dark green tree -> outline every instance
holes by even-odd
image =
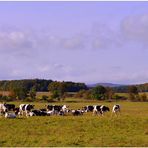
[[[29,95],[32,100],[35,100],[36,96],[36,90],[33,86],[29,92]]]
[[[138,92],[138,91],[137,87],[133,85],[134,86],[129,86],[128,89],[129,99],[132,101],[139,101],[140,99]]]
[[[93,99],[105,99],[106,88],[100,85],[95,87],[92,89],[92,94],[91,95]]]

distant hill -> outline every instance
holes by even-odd
[[[93,84],[89,84],[86,86],[91,87],[95,87],[99,85],[106,87],[116,87],[125,86],[123,84],[119,84],[107,83],[97,83]]]

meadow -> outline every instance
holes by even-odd
[[[81,147],[79,146],[98,147],[106,146],[113,147],[128,147],[132,146],[137,147],[148,147],[148,102],[128,102],[124,101],[116,102],[109,102],[87,101],[82,102],[78,101],[67,101],[63,102],[51,103],[54,104],[64,104],[69,105],[69,109],[76,109],[81,108],[86,105],[104,104],[111,108],[115,104],[121,104],[121,115],[117,117],[115,116],[111,116],[111,112],[106,113],[103,117],[97,116],[93,116],[92,113],[86,113],[82,116],[74,116],[70,115],[62,116],[47,116],[43,117],[39,116],[30,117],[28,118],[24,117],[13,119],[5,119],[4,117],[0,117],[0,147],[6,147],[10,146],[15,147],[21,147],[19,146],[28,147],[28,146],[35,147],[40,147],[44,146],[48,147],[53,146],[65,147],[69,146]],[[36,108],[43,108],[46,103],[38,103],[34,103]],[[17,107],[22,102],[15,102]]]

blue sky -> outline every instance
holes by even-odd
[[[57,80],[62,81],[70,81],[90,83],[105,82],[128,84],[143,83],[148,82],[148,68],[147,64],[148,50],[148,2],[120,2],[102,2],[98,1],[92,2],[55,2],[47,1],[45,2],[0,2],[0,64],[1,71],[0,76],[1,80],[21,79],[40,78]]]

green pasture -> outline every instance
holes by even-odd
[[[36,116],[28,118],[24,117],[13,119],[5,119],[4,117],[0,117],[0,147],[18,147],[22,146],[25,147],[29,146],[36,147],[43,147],[57,146],[61,147],[72,146],[78,147],[83,146],[100,147],[104,146],[111,147],[127,147],[131,146],[138,147],[148,147],[148,102],[124,102],[126,101],[118,102],[108,102],[88,101],[82,102],[67,101],[63,102],[51,103],[54,104],[64,104],[69,105],[69,109],[76,109],[81,108],[85,105],[89,105],[102,104],[106,105],[111,108],[115,104],[117,103],[121,105],[121,115],[117,117],[115,116],[111,116],[111,112],[106,113],[103,117],[97,116],[93,116],[92,113],[86,113],[82,116],[72,116],[71,114],[64,116],[50,116],[42,117]],[[44,108],[45,103],[34,103],[36,109],[40,108]],[[22,102],[15,102],[17,107]]]

